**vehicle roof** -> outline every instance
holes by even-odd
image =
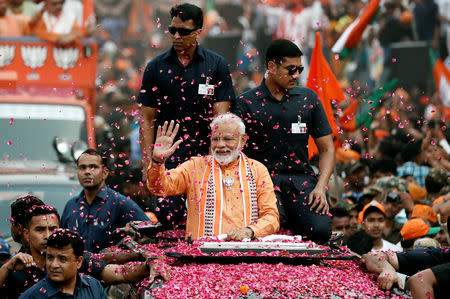
[[[78,180],[74,176],[70,176],[65,173],[59,173],[55,174],[24,174],[4,175],[0,174],[0,186],[6,183],[10,183],[15,186],[20,185],[28,185],[32,184],[41,185],[58,185],[79,184]]]
[[[88,104],[86,100],[78,98],[75,91],[71,88],[64,87],[54,88],[39,86],[19,86],[14,89],[0,89],[0,103],[24,103],[47,104],[73,105],[86,107]]]

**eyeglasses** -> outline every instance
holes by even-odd
[[[295,75],[298,70],[299,74],[301,74],[304,69],[305,68],[301,65],[298,66],[294,65],[290,65],[286,66],[281,66],[284,68],[287,70],[288,70],[288,74],[292,76],[293,75]]]
[[[63,0],[60,1],[50,2],[49,5],[54,6],[63,5],[65,1]]]
[[[197,30],[198,28],[191,29],[187,28],[180,27],[180,28],[172,26],[169,26],[168,29],[169,33],[173,35],[174,35],[178,32],[180,36],[186,36]]]
[[[211,142],[216,143],[220,142],[222,139],[224,142],[225,143],[231,143],[236,141],[238,139],[235,137],[227,136],[223,137],[219,137],[213,136],[215,137],[211,137]]]

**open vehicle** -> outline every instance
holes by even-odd
[[[159,232],[158,226],[153,226],[153,234],[149,226],[135,225],[134,230],[138,233],[133,233],[134,242],[126,238],[109,250],[119,251],[123,249],[130,249],[136,252],[146,252],[148,256],[160,256],[166,261],[158,267],[170,266],[171,278],[167,281],[158,279],[152,283],[145,279],[138,283],[114,285],[108,289],[109,296],[115,298],[139,298],[143,299],[158,298],[410,298],[409,294],[395,287],[389,292],[382,291],[377,284],[375,274],[367,272],[359,263],[359,256],[342,246],[337,245],[342,234],[334,235],[325,247],[309,242],[304,242],[297,236],[273,235],[249,242],[226,242],[216,239],[184,240],[184,231]],[[142,243],[136,241],[144,234],[151,238]]]

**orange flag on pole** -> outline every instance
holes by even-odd
[[[345,110],[344,110],[342,115],[339,120],[340,126],[341,128],[351,132],[355,131],[357,127],[356,118],[357,109],[360,101],[359,99],[355,99],[352,103],[349,104]]]
[[[346,100],[337,80],[323,55],[321,43],[321,37],[319,32],[316,32],[315,46],[312,53],[309,73],[308,75],[306,87],[311,89],[316,92],[325,110],[327,118],[332,130],[332,136],[336,136],[338,133],[336,122],[333,113],[331,102],[333,100],[339,102]],[[312,138],[310,136],[308,144],[309,157],[310,159],[319,152]]]

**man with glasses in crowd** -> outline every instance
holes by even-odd
[[[334,166],[335,158],[330,126],[320,100],[312,90],[296,86],[298,77],[303,70],[301,50],[292,42],[284,39],[278,39],[271,43],[266,52],[266,60],[267,76],[259,87],[248,91],[237,98],[235,113],[244,119],[248,129],[249,143],[245,151],[247,155],[265,164],[272,176],[278,200],[281,226],[289,229],[315,242],[323,244],[331,237],[331,220],[328,215],[329,207],[326,197],[327,185]],[[311,134],[318,148],[320,157],[319,164],[320,175],[317,177],[308,161],[308,139]]]
[[[202,30],[203,22],[203,11],[198,7],[191,4],[181,4],[172,8],[170,12],[172,22],[168,29],[173,45],[170,49],[153,59],[146,67],[143,78],[141,91],[138,96],[138,103],[142,104],[141,109],[140,137],[144,168],[144,181],[146,177],[146,170],[151,160],[156,128],[165,122],[174,119],[178,120],[183,129],[181,135],[186,142],[180,145],[172,157],[165,162],[168,169],[173,168],[193,156],[202,155],[207,155],[209,151],[208,125],[214,115],[229,112],[230,103],[236,101],[229,69],[224,58],[198,44],[197,39]],[[172,197],[157,203],[158,219],[165,225],[176,223],[183,214],[184,208],[180,197]]]

